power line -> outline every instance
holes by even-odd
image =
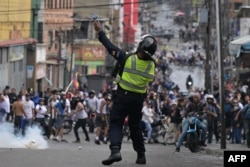
[[[125,5],[136,4],[145,3],[154,2],[154,0],[147,0],[140,2],[141,1],[135,2],[119,3],[117,3],[104,4],[94,5],[76,6],[72,7],[75,9],[82,8],[96,8],[101,7],[114,6],[118,5],[122,6]],[[9,12],[14,12],[27,11],[31,11],[32,9],[32,8],[31,9],[27,9],[11,10],[7,10],[8,13]],[[52,9],[56,10],[67,9],[72,9],[70,8],[47,8],[45,9],[38,9],[41,10],[48,10]],[[6,11],[0,11],[0,13],[6,12]]]
[[[73,9],[93,8],[104,7],[117,6],[115,5],[122,6],[132,4],[137,4],[148,3],[152,3],[156,1],[152,0],[147,0],[145,1],[132,2],[122,3],[105,4],[94,5],[80,6],[74,6]],[[3,11],[3,10],[1,11],[0,9],[0,15],[6,15],[19,14],[19,12],[24,12],[24,13],[22,13],[23,15],[26,11],[27,13],[31,13],[32,12],[32,8],[28,9],[24,9],[12,10],[7,10]],[[73,8],[48,8],[44,9],[36,9],[40,11],[45,10],[58,10],[58,11],[62,9],[67,9],[71,10]],[[155,8],[158,6],[152,6],[154,7],[149,7],[149,9]],[[193,7],[188,7],[188,9],[193,9]],[[179,3],[174,3],[174,4],[178,4]],[[173,4],[172,2],[171,5],[173,5]],[[13,13],[16,12],[18,13]],[[56,15],[55,13],[54,15]]]

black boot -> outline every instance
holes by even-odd
[[[136,164],[146,164],[146,160],[145,153],[143,152],[139,152],[138,151],[137,156]]]
[[[200,146],[205,147],[207,147],[206,143],[204,142],[206,141],[201,141],[200,144]]]
[[[108,159],[102,161],[102,164],[105,165],[110,165],[114,163],[114,162],[118,162],[122,160],[122,158],[120,152],[120,148],[117,146],[113,146],[109,148],[111,149],[111,154],[108,158]]]

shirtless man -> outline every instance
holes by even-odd
[[[22,127],[22,123],[25,115],[26,118],[26,114],[24,110],[24,106],[22,100],[22,96],[20,95],[17,96],[17,101],[14,102],[12,107],[14,114],[15,117],[14,122],[14,134],[17,135],[21,128],[22,130],[22,135],[24,135],[24,128]]]

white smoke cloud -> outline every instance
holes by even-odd
[[[31,127],[33,128],[29,128],[26,130],[26,134],[25,137],[21,136],[22,135],[16,136],[14,135],[14,131],[13,124],[7,123],[1,123],[0,126],[0,148],[23,148],[40,149],[44,149],[48,148],[48,144],[47,142],[42,135],[42,131],[36,126]]]

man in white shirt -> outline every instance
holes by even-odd
[[[6,121],[6,117],[9,112],[10,114],[10,101],[8,95],[8,89],[4,89],[3,92],[3,93],[0,98],[0,122],[4,122]]]
[[[102,128],[104,128],[104,134],[103,138],[104,136],[103,143],[106,144],[107,144],[108,126],[109,128],[108,123],[106,112],[106,107],[108,99],[109,101],[108,97],[108,93],[106,92],[105,91],[102,95],[102,99],[101,97],[98,101],[97,111],[96,120],[96,126],[97,126],[95,142],[96,144],[100,145],[99,136],[100,138]]]
[[[39,104],[37,104],[35,109],[36,113],[36,118],[35,120],[39,127],[40,125],[43,130],[45,135],[46,134],[49,138],[47,130],[45,123],[45,116],[47,112],[47,108],[44,104],[44,100],[42,97],[39,102]]]
[[[55,128],[56,116],[56,112],[55,105],[59,102],[57,98],[57,94],[54,92],[51,98],[51,100],[49,104],[49,110],[50,118],[49,127],[50,139],[53,139],[55,134]]]
[[[98,100],[96,96],[95,95],[95,91],[93,90],[92,89],[89,93],[89,97],[86,99],[88,111],[89,117],[89,132],[92,133],[94,132],[94,128],[95,126],[94,122],[96,122],[92,119],[95,117],[92,117],[96,114],[98,105]]]
[[[147,139],[146,143],[151,143],[152,132],[152,128],[151,124],[153,123],[153,115],[154,117],[152,106],[153,108],[153,105],[151,101],[149,101],[145,100],[144,105],[142,109],[142,114],[143,112],[142,119],[142,120],[145,124],[145,126],[147,130]]]
[[[26,128],[27,127],[31,127],[32,125],[32,123],[35,118],[35,108],[34,103],[31,99],[30,101],[30,96],[31,95],[27,94],[25,96],[25,101],[23,102],[24,110],[26,116],[24,122],[24,133]]]

